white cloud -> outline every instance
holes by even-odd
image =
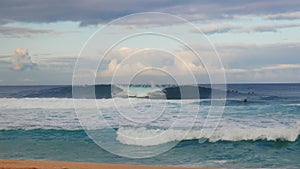
[[[125,47],[120,48],[120,49],[113,51],[113,54],[108,56],[109,61],[106,69],[102,70],[100,73],[101,76],[111,76],[115,73],[118,75],[132,75],[144,69],[149,68],[157,68],[167,72],[171,72],[173,74],[177,74],[184,75],[190,72],[198,72],[205,71],[201,65],[199,58],[195,56],[193,52],[184,50],[177,50],[172,53],[168,53],[167,51],[162,51],[155,49],[136,49]],[[156,73],[151,71],[147,73],[149,74]]]
[[[210,34],[225,33],[229,33],[227,32],[234,33],[242,33],[261,32],[279,32],[281,29],[290,28],[300,27],[300,24],[298,23],[279,23],[273,24],[275,23],[269,23],[271,24],[267,24],[257,25],[248,27],[238,26],[225,24],[212,24],[201,28],[200,30],[204,33],[210,35]],[[200,33],[200,31],[196,29],[193,29],[189,31],[193,33]]]
[[[275,70],[290,69],[300,69],[300,64],[277,64],[279,65],[269,66],[263,67],[257,70]]]
[[[300,19],[300,12],[289,12],[285,13],[281,13],[266,15],[263,16],[264,19],[272,19],[277,20],[275,19],[279,20],[281,19],[285,20],[289,20]]]
[[[118,51],[117,49],[118,54],[123,57],[125,57],[130,55],[136,52],[138,51],[136,50],[140,50],[135,48],[121,47]]]
[[[34,67],[35,65],[36,64],[32,63],[31,58],[28,52],[28,49],[26,48],[16,48],[14,55],[12,57],[12,66],[13,70],[23,70],[29,68],[30,68],[30,69]]]
[[[117,60],[115,59],[111,60],[112,61],[108,64],[108,68],[102,72],[101,73],[102,76],[109,76],[113,75],[118,66]]]
[[[26,22],[45,23],[63,21],[72,21],[79,22],[83,25],[96,24],[110,21],[119,17],[134,13],[152,11],[163,12],[177,15],[193,21],[198,20],[203,21],[207,21],[219,19],[231,19],[236,16],[247,15],[257,15],[272,14],[271,17],[277,17],[281,11],[290,12],[299,10],[299,1],[295,0],[263,0],[241,1],[191,1],[151,0],[128,0],[120,1],[116,4],[114,1],[102,0],[97,1],[93,0],[87,0],[84,2],[77,0],[66,0],[63,4],[58,0],[53,0],[46,3],[38,3],[34,0],[28,0],[24,3],[18,0],[1,1],[0,10],[0,24],[14,21],[21,22]],[[139,20],[145,24],[152,23],[150,20]],[[153,22],[156,22],[162,18],[154,18]],[[284,14],[284,17],[288,17],[291,18],[290,14]],[[163,24],[165,21],[159,23]]]
[[[210,25],[209,25],[205,27],[201,28],[201,30],[202,32],[207,34],[222,33],[230,32],[237,29],[240,29],[240,27],[231,25],[226,25],[216,24],[212,24]]]

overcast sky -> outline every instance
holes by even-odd
[[[113,76],[122,79],[130,79],[129,75],[139,75],[163,81],[169,74],[187,80],[190,74],[194,75],[200,82],[207,82],[208,78],[207,71],[214,77],[218,77],[221,71],[225,71],[227,83],[300,82],[300,1],[294,0],[262,0],[242,1],[232,0],[228,1],[192,0],[181,1],[171,0],[124,0],[119,2],[104,0],[69,0],[63,1],[53,0],[49,1],[33,0],[0,0],[0,85],[55,84],[71,84],[76,60],[81,50],[80,60],[86,68],[82,75],[82,81],[87,76],[96,76],[96,83],[109,83]],[[149,34],[141,36],[133,36],[119,43],[118,41],[125,37],[124,35],[132,35],[142,32],[163,33],[167,36],[160,36]],[[222,64],[217,63],[211,50],[215,47]],[[130,15],[144,12],[160,12],[146,15]],[[200,53],[200,59],[193,55],[191,48]],[[105,25],[109,29],[95,34],[100,27],[105,29]],[[110,46],[117,42],[105,57],[104,55]],[[187,47],[178,42],[181,40],[189,46]],[[86,41],[94,34],[94,40]],[[165,17],[161,13],[173,14]],[[192,24],[185,24],[181,18]],[[116,21],[119,17],[124,17]],[[178,21],[175,16],[179,17]]]

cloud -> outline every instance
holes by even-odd
[[[256,70],[275,70],[290,69],[300,69],[300,64],[277,64],[279,65],[269,66],[263,67],[259,69]]]
[[[170,55],[170,54],[154,49],[142,48],[144,49],[135,48],[123,47],[118,48],[120,49],[115,49],[106,57],[104,62],[109,64],[105,65],[106,64],[99,66],[102,67],[107,67],[105,68],[100,68],[101,70],[100,76],[111,76],[115,74],[117,76],[130,76],[145,68],[153,67],[157,67],[161,68],[166,65],[171,64],[173,64],[173,61]]]
[[[264,0],[242,1],[230,0],[225,2],[221,1],[215,1],[205,0],[201,1],[189,0],[185,1],[159,0],[154,0],[150,1],[146,0],[126,0],[117,2],[106,0],[98,0],[100,1],[90,0],[85,1],[77,0],[65,0],[63,4],[60,0],[44,1],[28,0],[25,2],[18,0],[2,0],[0,3],[0,23],[4,23],[16,21],[21,22],[34,22],[45,23],[61,21],[70,21],[79,22],[83,25],[88,25],[92,24],[105,23],[122,16],[139,12],[164,12],[180,16],[192,21],[202,21],[214,19],[230,19],[240,15],[275,15],[283,13],[293,12],[299,10],[300,1],[291,0],[272,0],[274,1]]]
[[[258,45],[254,44],[215,44],[225,66],[226,76],[229,82],[299,82],[300,60],[299,62],[300,43],[281,43],[277,44]],[[160,53],[151,50],[136,56],[121,64],[121,60],[126,58],[126,53],[131,54],[142,49],[125,47],[121,47],[115,51],[117,54],[111,57],[105,62],[107,65],[104,70],[99,70],[97,77],[103,82],[105,78],[111,76],[116,68],[120,65],[117,75],[122,75],[125,83],[129,76],[144,68],[151,66],[156,66],[161,68],[166,71],[178,73],[178,78],[186,82],[192,82],[187,80],[189,72],[188,68],[203,82],[201,79],[205,74],[205,69],[202,65],[198,63],[196,58],[192,57],[192,53],[185,50],[177,50],[172,53],[186,62],[184,63],[170,55],[157,55]],[[39,60],[39,69],[34,69],[31,71],[25,71],[21,73],[8,68],[12,65],[7,63],[5,67],[1,65],[1,72],[6,76],[5,83],[18,84],[25,84],[22,80],[26,78],[32,79],[32,82],[26,82],[26,84],[63,84],[71,83],[72,71],[72,63],[74,63],[74,58],[49,58],[49,60]],[[30,56],[27,49],[18,49],[16,53],[20,55],[24,55],[26,59],[20,62],[18,67],[23,67],[19,70],[31,69],[33,63],[28,58]],[[148,79],[154,78],[159,79],[164,82],[165,77],[157,76],[158,71],[153,71],[145,74],[144,82]],[[220,74],[223,69],[217,68],[210,73]],[[60,67],[69,68],[69,71],[62,71]],[[106,78],[106,83],[110,82],[110,78]],[[47,64],[50,68],[44,68]],[[45,76],[51,79],[44,79]],[[16,80],[17,77],[21,80]],[[144,55],[146,57],[139,57]],[[152,61],[151,63],[147,59]]]
[[[241,43],[237,44],[225,43],[220,44],[215,44],[217,50],[222,60],[226,73],[237,75],[239,73],[244,73],[264,71],[287,70],[298,68],[300,63],[299,59],[300,47],[300,43],[278,43],[261,45],[251,44],[245,44]],[[214,64],[207,63],[203,64],[201,60],[197,57],[190,51],[183,49],[179,49],[172,51],[172,55],[168,55],[163,52],[155,52],[150,49],[143,51],[139,49],[125,47],[121,47],[113,52],[114,54],[107,58],[107,66],[103,69],[100,70],[102,76],[111,76],[118,66],[118,73],[126,76],[135,73],[141,69],[152,66],[160,68],[163,70],[179,75],[186,75],[192,72],[199,75],[199,74],[204,75],[208,69],[212,73],[222,73],[223,70],[219,67],[215,68]],[[212,62],[215,60],[208,60],[212,57],[207,53],[205,48],[201,49],[203,57],[206,57],[208,62]],[[137,55],[128,60],[122,61],[127,58],[125,57],[132,54]],[[140,50],[140,53],[136,54],[134,53]]]
[[[107,56],[106,61],[107,65],[100,65],[107,68],[101,69],[100,67],[99,75],[104,77],[113,76],[119,76],[130,77],[135,76],[135,74],[143,70],[147,69],[146,73],[142,74],[157,76],[162,75],[160,71],[152,71],[151,72],[152,68],[159,69],[163,71],[168,72],[174,76],[184,76],[191,75],[191,73],[202,74],[206,72],[205,68],[202,65],[200,60],[194,53],[190,51],[180,50],[175,50],[170,53],[166,51],[162,51],[157,49],[139,49],[135,48],[121,47],[122,48],[116,49],[112,52],[114,54]]]
[[[212,22],[221,19],[227,19],[231,20],[235,18],[239,18],[239,16],[251,15],[256,16],[260,16],[266,14],[276,14],[284,12],[298,11],[300,3],[292,0],[281,1],[279,0],[270,1],[266,0],[239,1],[231,0],[225,2],[221,1],[213,1],[206,0],[202,1],[188,1],[184,4],[174,6],[167,8],[162,9],[162,11],[174,14],[185,18],[191,21],[200,21],[204,22],[208,21]]]
[[[66,0],[63,4],[60,0],[44,1],[29,0],[24,3],[23,1],[15,0],[5,0],[0,2],[0,14],[2,22],[14,21],[25,22],[45,22],[43,23],[62,21],[77,21],[81,22],[81,25],[97,24],[103,22],[107,22],[113,19],[137,12],[153,11],[163,7],[172,6],[182,2],[174,2],[170,0],[160,1],[161,0],[145,1],[131,0],[121,1],[115,2],[107,0],[98,0],[100,1],[90,0],[85,1],[77,0]]]
[[[266,19],[281,20],[291,20],[300,19],[300,12],[289,12],[285,13],[281,13],[275,14],[264,15],[263,18]]]
[[[13,70],[17,70],[18,71],[27,69],[31,69],[34,68],[35,64],[33,63],[32,63],[30,55],[29,57],[28,49],[26,48],[16,48],[15,53],[12,57],[12,66]]]
[[[71,72],[73,71],[76,60],[77,59],[73,57],[55,56],[57,57],[52,56],[50,57],[34,57],[34,59],[31,59],[37,64],[38,64],[39,69],[47,70],[49,71],[53,71],[54,69],[61,72]]]
[[[100,75],[105,76],[112,76],[117,68],[118,66],[117,60],[115,59],[111,60],[112,61],[108,64],[108,68],[100,73],[102,74]]]
[[[300,75],[298,72],[300,71],[300,64],[279,64],[275,65],[272,65],[261,67],[254,69],[245,69],[241,68],[239,69],[235,69],[229,68],[225,70],[227,76],[227,80],[231,82],[273,82],[271,83],[278,82],[282,82],[299,83]]]
[[[3,56],[5,55],[0,55],[0,62],[12,63],[11,62],[11,57],[12,56],[8,55]]]
[[[251,69],[247,68],[249,69],[244,68],[246,69],[240,68],[227,68],[224,70],[228,73],[243,73],[251,71],[262,71],[271,70],[273,71],[278,70],[295,69],[300,69],[300,64],[277,64],[275,65],[265,66],[253,69]]]
[[[255,68],[263,67],[271,65],[286,64],[293,64],[300,63],[299,57],[298,53],[300,53],[300,43],[275,43],[260,45],[253,44],[237,43],[223,43],[221,44],[215,44],[217,50],[222,60],[224,65],[228,68],[257,69]]]
[[[203,33],[208,34],[223,33],[230,32],[234,30],[240,29],[240,27],[231,25],[224,25],[216,24],[212,24],[210,25],[209,25],[200,29]],[[194,29],[190,31],[194,33],[199,33],[199,31]]]
[[[288,23],[286,24],[270,24],[264,25],[254,26],[249,29],[250,31],[257,32],[277,32],[281,29],[285,28],[300,27],[300,24],[298,23]]]
[[[271,24],[258,25],[250,27],[244,27],[232,25],[227,25],[213,24],[200,28],[201,31],[206,34],[211,35],[211,34],[224,33],[230,32],[231,33],[241,33],[260,32],[279,32],[281,29],[290,28],[300,27],[300,24],[298,23],[283,23],[279,24],[269,23]],[[195,29],[193,29],[189,32],[196,33],[200,33],[199,30]]]
[[[66,32],[60,32],[48,29],[39,29],[23,27],[4,26],[3,26],[0,26],[0,35],[5,36],[3,37],[18,38],[30,38],[37,35],[44,34],[59,35],[63,33],[68,33]],[[72,31],[67,31],[70,32],[74,32]]]

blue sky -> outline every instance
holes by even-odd
[[[300,2],[293,0],[283,1],[279,0],[229,1],[224,2],[218,1],[178,1],[162,0],[146,1],[126,0],[119,2],[101,0],[97,1],[93,0],[82,1],[76,0],[59,1],[13,0],[0,0],[0,85],[54,84],[71,84],[76,58],[89,37],[95,32],[117,18],[136,13],[147,12],[158,12],[170,14],[186,19],[202,31],[205,35],[214,45],[222,61],[226,75],[227,82],[231,83],[278,82],[300,82]],[[191,70],[197,78],[202,79],[206,67],[193,58],[189,52],[177,43],[163,37],[143,36],[132,38],[115,46],[108,57],[98,56],[106,51],[105,44],[118,38],[120,34],[133,33],[143,30],[158,32],[167,30],[171,34],[182,38],[194,43],[189,44],[211,58],[205,51],[207,50],[203,40],[196,41],[202,36],[197,29],[184,26],[174,20],[166,18],[146,18],[137,16],[133,19],[126,20],[120,24],[112,25],[110,30],[96,37],[102,39],[93,43],[91,50],[84,49],[85,56],[81,56],[88,66],[103,59],[98,69],[91,68],[86,70],[90,76],[96,76],[96,83],[109,83],[116,68],[120,72],[118,78],[126,79],[128,75],[150,66],[157,67],[165,71],[171,71],[179,77],[185,77],[186,70]],[[148,50],[152,48],[157,48],[167,49],[180,58],[175,58],[164,51]],[[154,76],[158,79],[165,79],[162,75],[149,73],[144,76]],[[217,73],[223,69],[214,66],[212,73]],[[134,55],[139,52],[133,59],[123,59],[129,55]],[[87,56],[93,56],[92,60]],[[185,68],[181,67],[184,62]]]

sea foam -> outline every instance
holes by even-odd
[[[132,145],[145,146],[152,146],[166,143],[176,141],[190,140],[199,139],[206,139],[210,142],[225,141],[253,141],[260,140],[275,141],[279,140],[292,142],[296,141],[300,133],[299,122],[293,127],[281,127],[259,128],[248,128],[244,129],[238,128],[222,128],[218,129],[211,134],[211,130],[190,130],[190,131],[179,129],[168,129],[164,130],[158,129],[136,128],[128,128],[122,127],[118,129],[117,136],[117,140],[124,144]]]

